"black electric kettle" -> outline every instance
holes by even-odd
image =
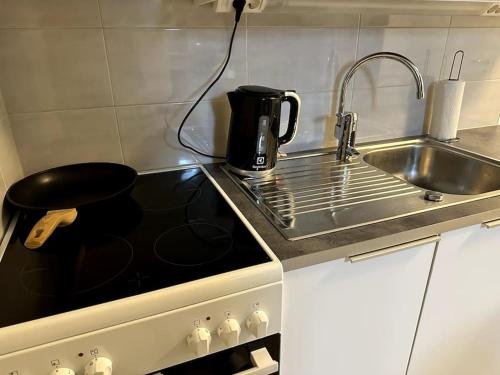
[[[290,143],[296,134],[301,102],[300,97],[293,91],[284,91],[261,86],[240,86],[234,91],[227,93],[232,111],[228,140],[226,160],[229,168],[237,174],[256,177],[264,175],[272,171],[276,164],[278,147]],[[281,103],[286,101],[290,103],[290,112],[287,130],[283,136],[279,136],[280,125]]]

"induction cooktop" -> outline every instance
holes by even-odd
[[[133,191],[129,197],[80,212],[75,222],[68,227],[58,228],[44,246],[36,250],[29,250],[22,245],[33,225],[43,214],[20,216],[0,263],[0,327],[7,326],[136,295],[271,261],[269,257],[200,168],[190,168],[181,170],[140,175]]]

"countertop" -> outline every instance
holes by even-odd
[[[344,258],[350,256],[418,240],[452,230],[482,223],[500,218],[500,196],[480,200],[391,220],[295,241],[286,240],[283,236],[268,220],[239,188],[220,168],[218,164],[206,165],[207,170],[243,214],[253,227],[281,261],[285,272],[327,261]],[[459,141],[452,144],[452,146],[495,159],[500,161],[500,126],[490,126],[459,131]]]

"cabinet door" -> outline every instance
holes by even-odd
[[[489,229],[477,226],[443,234],[439,244],[416,338],[415,345],[409,368],[409,375],[487,375],[500,374],[500,227]]]
[[[435,242],[356,263],[348,263],[341,259],[284,273],[284,305],[282,335],[282,358],[280,375],[403,375],[406,370],[434,250]]]

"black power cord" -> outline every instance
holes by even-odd
[[[243,11],[246,4],[246,0],[233,0],[233,6],[236,12],[235,15],[235,20],[229,44],[228,53],[222,68],[215,79],[214,79],[192,106],[183,119],[179,127],[177,132],[177,136],[179,144],[185,148],[190,150],[200,155],[207,157],[221,159],[226,159],[222,156],[210,155],[197,150],[193,147],[185,143],[182,139],[181,133],[184,126],[187,120],[198,105],[205,96],[219,80],[222,76],[230,60],[232,51],[235,34]]]

